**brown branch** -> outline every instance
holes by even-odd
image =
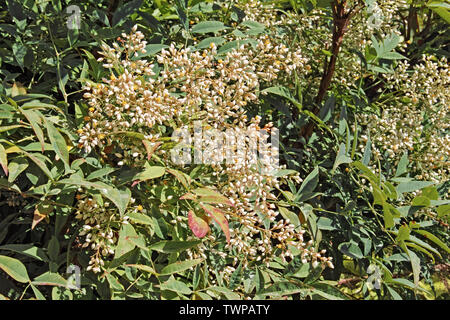
[[[120,0],[110,0],[107,10],[107,16],[110,24],[112,24],[112,18],[114,13],[118,7]]]
[[[330,61],[326,62],[323,75],[320,84],[318,93],[315,100],[316,104],[312,112],[317,115],[320,110],[318,107],[324,98],[330,86],[335,71],[337,59],[343,42],[344,36],[347,30],[349,24],[354,15],[358,13],[362,6],[359,2],[351,8],[347,10],[347,1],[334,0],[332,7],[333,17],[332,55]],[[306,138],[310,136],[315,126],[314,122],[310,121],[302,130],[301,135]]]

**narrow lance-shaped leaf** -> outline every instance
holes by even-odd
[[[0,165],[2,166],[3,170],[4,171],[6,176],[8,176],[8,164],[6,151],[2,144],[0,144]]]
[[[69,159],[69,154],[66,142],[65,142],[64,138],[49,120],[45,120],[45,122],[50,141],[54,149],[54,150],[59,157],[63,161],[66,168],[66,172],[70,170]]]
[[[43,132],[40,126],[41,122],[41,118],[39,116],[38,112],[34,110],[28,110],[20,108],[19,109],[27,119],[29,122],[38,139],[41,146],[42,152],[44,152],[44,147],[45,143],[44,136]]]
[[[204,260],[200,259],[195,259],[191,260],[179,261],[166,266],[161,270],[160,275],[168,275],[176,273],[182,272],[202,262]]]
[[[234,206],[232,202],[227,198],[216,191],[213,190],[208,188],[199,188],[192,191],[196,194],[196,195],[200,197],[199,200],[201,202],[210,203],[221,204],[225,204],[230,206]]]

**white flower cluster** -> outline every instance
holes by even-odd
[[[406,151],[409,155],[409,159],[413,164],[413,171],[418,173],[416,178],[440,182],[448,180],[450,172],[450,114],[449,110],[450,102],[450,72],[446,58],[439,60],[430,56],[424,56],[423,61],[419,64],[412,66],[406,61],[400,62],[394,74],[385,74],[387,89],[397,93],[395,98],[381,105],[382,111],[380,116],[365,114],[360,115],[360,119],[367,127],[374,142],[374,153],[378,156],[385,154],[396,163]],[[367,136],[363,138],[367,141]],[[363,149],[364,145],[359,146]]]
[[[84,237],[84,241],[81,246],[83,248],[88,248],[94,252],[91,256],[87,270],[91,270],[96,273],[101,271],[101,267],[104,266],[104,259],[114,254],[114,250],[118,239],[117,234],[122,224],[128,224],[128,215],[120,216],[117,211],[116,207],[107,202],[100,204],[94,198],[87,196],[82,188],[79,188],[77,198],[77,210],[75,214],[76,219],[83,221],[83,225],[82,230],[79,234],[80,237]]]
[[[107,157],[113,154],[119,159],[117,166],[126,164],[132,167],[143,167],[148,151],[143,145],[124,138],[124,133],[139,134],[155,147],[161,135],[160,126],[176,128],[192,127],[192,120],[200,120],[207,126],[224,130],[228,128],[259,131],[260,117],[248,120],[245,108],[247,104],[258,103],[260,90],[267,85],[273,85],[296,72],[300,75],[308,63],[299,50],[292,50],[266,36],[258,38],[256,46],[241,46],[223,54],[219,54],[215,44],[204,50],[195,50],[188,48],[178,48],[173,44],[163,50],[150,62],[138,54],[145,54],[143,35],[135,27],[130,35],[122,34],[122,45],[102,46],[104,67],[110,69],[111,76],[100,83],[90,83],[85,87],[89,108],[89,115],[83,128],[79,130],[80,144],[88,152],[95,148]],[[236,249],[238,253],[249,255],[247,261],[260,260],[267,262],[276,254],[285,259],[293,256],[292,248],[315,265],[321,263],[332,268],[331,258],[323,257],[324,252],[316,252],[308,241],[303,239],[304,231],[282,218],[274,203],[273,190],[286,180],[261,173],[244,158],[235,158],[234,163],[212,165],[215,176],[219,177],[217,188],[235,204],[234,208],[222,208],[230,222],[238,222],[241,227],[232,231],[229,249]],[[102,211],[96,207],[92,199],[82,200],[77,215],[80,219],[95,219],[85,224],[94,226],[95,234],[104,232],[107,238],[90,236],[96,251],[110,253],[109,230],[102,230],[109,220],[118,217],[108,210]],[[174,166],[163,151],[155,150],[169,166]],[[93,261],[96,269],[102,261],[97,253]],[[273,125],[269,122],[263,129],[270,133]],[[270,168],[272,172],[282,168],[275,166]],[[300,182],[299,176],[290,176]],[[271,227],[266,228],[267,220]],[[122,134],[121,139],[115,137]]]

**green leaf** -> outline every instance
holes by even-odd
[[[388,60],[396,60],[407,59],[406,57],[396,52],[386,52],[381,55],[380,58]]]
[[[135,212],[131,212],[126,215],[134,222],[146,225],[153,225],[153,221],[149,216]]]
[[[41,144],[42,152],[44,151],[44,144],[45,144],[43,132],[40,126],[41,120],[40,116],[38,111],[34,110],[27,110],[20,108],[19,109],[27,119],[28,120],[40,143]]]
[[[147,272],[154,275],[158,275],[152,267],[146,265],[134,264],[127,264],[124,266],[131,267]]]
[[[137,174],[134,178],[135,180],[144,181],[157,178],[163,176],[165,173],[165,168],[160,166],[149,166],[143,171]]]
[[[305,179],[302,183],[299,190],[296,195],[296,199],[299,195],[304,194],[309,194],[313,192],[317,186],[317,185],[319,181],[319,171],[318,167],[315,167],[315,168]]]
[[[48,255],[51,260],[55,262],[57,261],[60,250],[60,245],[58,239],[54,236],[53,235],[48,244]]]
[[[249,28],[250,29],[245,32],[248,35],[256,35],[264,32],[265,30],[265,26],[259,22],[248,20],[241,22],[241,25],[245,26]]]
[[[26,169],[27,169],[29,165],[27,160],[21,157],[14,159],[10,161],[8,165],[8,169],[9,173],[8,180],[9,183],[13,183],[18,176]]]
[[[405,252],[409,258],[412,268],[414,281],[414,285],[413,288],[416,289],[418,288],[418,284],[420,279],[420,260],[414,252],[409,250],[406,245],[404,241],[400,241],[399,244],[400,246]]]
[[[59,132],[53,125],[50,121],[46,120],[45,119],[45,123],[51,144],[54,149],[54,150],[59,157],[64,163],[66,168],[66,171],[70,171],[69,157],[69,153],[67,147],[67,145],[64,138]]]
[[[41,300],[46,300],[44,295],[37,289],[37,287],[32,284],[31,283],[31,287],[33,291],[33,292],[35,295],[36,299]]]
[[[82,180],[78,177],[72,176],[71,178],[65,179],[58,181],[58,183],[65,184],[73,185],[77,185],[88,188],[92,188],[97,190],[101,192],[101,194],[113,202],[119,210],[120,215],[124,214],[129,202],[131,199],[131,192],[128,188],[122,189],[118,189],[99,181],[93,182]]]
[[[436,187],[432,186],[424,188],[423,187],[421,195],[428,198],[428,199],[433,200],[438,200],[439,196],[439,194]],[[431,202],[430,203],[431,205]]]
[[[391,209],[391,205],[386,203],[386,204],[383,205],[383,218],[386,230],[387,229],[394,227],[395,224]]]
[[[357,243],[352,240],[350,242],[346,242],[342,243],[338,246],[338,248],[342,253],[356,259],[360,259],[364,257],[363,253],[362,252]]]
[[[297,101],[288,88],[281,86],[273,86],[275,87],[270,87],[265,89],[260,92],[263,93],[269,93],[274,94],[287,99],[288,100],[297,107],[297,108],[302,109],[302,105]]]
[[[265,281],[264,276],[261,271],[260,268],[256,267],[255,282],[256,293],[258,293],[262,290],[264,289],[265,285]]]
[[[0,144],[0,165],[1,165],[6,176],[8,176],[8,163],[6,151],[1,143]]]
[[[398,163],[397,168],[397,169],[395,172],[395,176],[398,177],[402,176],[403,175],[408,172],[408,162],[409,164],[408,156],[408,152],[405,152]]]
[[[242,281],[242,274],[241,276],[242,270],[242,261],[231,276],[229,282],[228,287],[230,290],[234,290]]]
[[[297,284],[292,283],[287,281],[285,282],[277,282],[271,285],[265,289],[260,291],[259,295],[270,296],[281,296],[290,295],[306,291],[306,289]]]
[[[145,47],[146,53],[144,54],[140,52],[139,52],[137,57],[134,56],[130,59],[133,60],[138,60],[145,57],[152,56],[156,55],[158,53],[163,49],[165,49],[169,47],[168,45],[162,44],[149,44]]]
[[[241,46],[245,45],[250,44],[254,47],[256,47],[257,43],[257,41],[253,39],[244,39],[242,40],[235,40],[228,42],[222,46],[221,46],[217,52],[219,54],[224,54],[231,51],[231,50],[239,48]]]
[[[316,294],[326,299],[333,300],[348,300],[348,298],[338,289],[329,284],[323,283],[316,283],[311,289],[313,294]]]
[[[401,183],[399,184],[396,189],[399,194],[402,193],[410,192],[422,189],[429,186],[434,184],[433,182],[423,181],[409,181],[411,182],[407,182]]]
[[[195,259],[191,260],[179,261],[168,265],[161,270],[160,275],[168,275],[182,272],[202,262],[204,260],[202,259]]]
[[[193,192],[199,197],[197,202],[201,202],[213,204],[225,204],[229,206],[233,206],[233,203],[227,198],[218,192],[209,188],[198,188],[192,191]]]
[[[333,166],[332,172],[334,172],[339,165],[347,163],[352,163],[352,161],[350,157],[348,156],[347,155],[346,147],[344,143],[342,143],[339,148],[339,150]]]
[[[369,136],[365,147],[365,148],[362,160],[361,161],[365,166],[369,165],[370,160],[372,152],[372,143],[370,138]]]
[[[115,256],[114,258],[116,259],[131,251],[132,250],[136,247],[136,242],[138,242],[140,238],[133,227],[129,224],[124,224],[121,229],[119,233],[119,238],[117,246],[115,252]]]
[[[202,242],[197,240],[193,241],[174,241],[164,240],[151,245],[147,248],[150,250],[154,250],[159,252],[168,253],[178,253],[184,251],[197,245],[201,243]]]
[[[36,259],[40,261],[48,261],[48,258],[43,249],[32,245],[33,244],[5,244],[7,245],[0,246],[0,250],[6,250],[11,251],[25,255]]]
[[[358,161],[356,161],[351,164],[360,170],[363,172],[363,173],[368,179],[370,181],[374,183],[375,183],[379,180],[375,174],[365,165],[362,163]]]
[[[37,285],[43,285],[54,286],[67,287],[68,285],[68,281],[58,274],[56,273],[47,272],[37,277],[33,280],[32,284]]]
[[[207,289],[225,296],[227,300],[239,300],[241,299],[239,295],[236,293],[228,289],[228,288],[216,286],[212,286],[214,287],[210,287]]]
[[[211,43],[213,43],[217,46],[219,46],[225,42],[226,40],[225,38],[221,37],[209,37],[205,39],[204,39],[195,46],[199,49],[202,49],[209,48]]]
[[[391,296],[394,300],[403,300],[401,296],[393,289],[388,286],[386,286]]]
[[[189,189],[191,181],[191,178],[187,175],[180,171],[173,169],[166,169],[167,172],[175,176],[178,181],[187,189]]]
[[[161,290],[168,290],[183,294],[187,294],[187,295],[192,293],[192,290],[183,282],[176,280],[172,277],[167,281],[165,282],[160,285]]]
[[[22,152],[36,164],[47,176],[52,182],[53,180],[53,176],[52,174],[43,161],[41,160],[35,155],[34,154],[23,151],[20,152]]]
[[[424,196],[417,196],[413,199],[412,204],[412,206],[427,207],[429,207],[431,203],[430,204],[430,199]]]
[[[449,4],[442,1],[434,1],[431,3],[426,5],[429,7],[435,12],[443,19],[449,24],[450,24],[450,11]]]
[[[119,7],[115,12],[112,19],[112,25],[114,26],[119,25],[126,21],[128,17],[132,14],[138,9],[139,9],[142,4],[143,0],[135,0],[130,2],[129,2]]]
[[[440,247],[445,251],[450,254],[450,250],[448,246],[442,241],[437,237],[428,231],[422,230],[413,229],[413,231],[420,234],[426,238],[427,239],[433,242]]]
[[[24,67],[24,59],[26,55],[28,50],[26,46],[21,43],[17,42],[16,42],[12,44],[12,49],[14,57],[18,65],[23,71]]]
[[[406,240],[408,240],[410,235],[410,230],[407,225],[402,225],[402,227],[401,225],[397,234],[396,241],[396,242],[400,242]]]
[[[116,291],[117,291],[121,292],[125,290],[124,289],[123,285],[118,281],[118,279],[109,273],[106,273],[106,278],[109,284],[110,284],[110,288]]]
[[[29,282],[30,280],[26,269],[22,262],[16,259],[9,257],[1,255],[0,256],[0,268],[4,271],[10,276],[17,281],[23,283]]]
[[[298,227],[300,225],[301,225],[299,217],[293,212],[283,207],[279,206],[278,208],[280,213],[283,217],[286,220],[290,220],[290,224],[291,223],[296,227]]]
[[[413,252],[409,250],[408,254],[410,258],[411,263],[413,272],[414,283],[416,288],[417,288],[420,278],[420,260],[418,256]]]
[[[228,28],[222,23],[224,22],[216,21],[204,21],[199,23],[192,27],[191,31],[193,32],[191,33],[213,33],[224,30]]]
[[[89,174],[86,178],[86,180],[93,180],[110,174],[116,171],[117,169],[115,168],[107,167],[95,171]]]
[[[436,211],[438,215],[439,218],[443,218],[449,215],[450,215],[450,204],[445,204],[447,205],[442,205],[437,208]]]

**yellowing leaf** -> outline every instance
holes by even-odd
[[[12,87],[11,90],[11,97],[14,97],[20,95],[26,95],[27,93],[26,88],[19,82],[14,82]]]
[[[4,171],[6,176],[8,176],[8,167],[7,156],[6,151],[2,144],[0,144],[0,165],[2,166],[3,170]]]
[[[34,213],[32,225],[32,231],[36,226],[37,224],[47,217],[52,212],[53,208],[53,206],[52,205],[45,202],[43,202],[36,206]]]

